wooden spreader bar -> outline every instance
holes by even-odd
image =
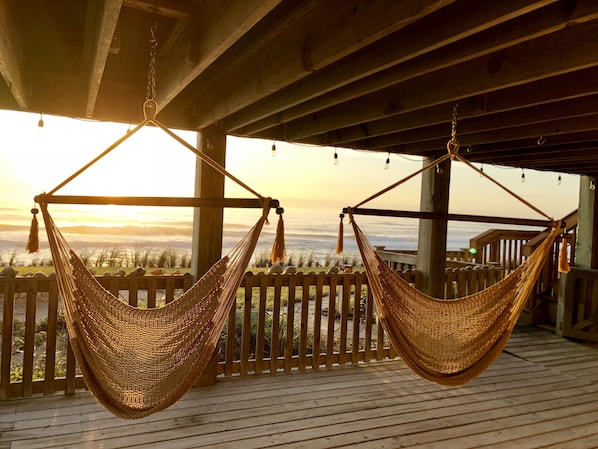
[[[157,197],[135,196],[90,196],[60,195],[40,194],[33,199],[38,203],[71,204],[104,205],[141,206],[163,206],[186,207],[212,207],[235,208],[262,208],[263,206],[258,198],[204,198],[182,197]],[[279,207],[279,201],[271,198],[269,206],[273,209]]]
[[[350,212],[355,215],[385,216],[392,217],[400,217],[426,219],[437,219],[453,221],[458,221],[481,222],[529,226],[552,227],[556,224],[550,220],[517,218],[471,215],[463,214],[441,213],[418,211],[410,211],[363,208],[353,208]],[[350,208],[343,208],[343,213],[347,214]],[[561,226],[565,226],[564,221]]]

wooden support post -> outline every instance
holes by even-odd
[[[223,208],[219,207],[212,208],[195,208],[194,212],[192,268],[192,273],[195,280],[199,279],[213,264],[221,258],[222,254],[223,222]],[[196,169],[195,197],[224,198],[224,176],[199,159],[197,157]],[[224,167],[226,154],[226,135],[216,130],[209,129],[199,131],[197,143],[199,150],[204,153]]]
[[[597,176],[582,176],[580,180],[579,208],[578,219],[578,230],[576,247],[575,252],[575,266],[590,269],[598,269],[598,201],[596,201],[596,188]],[[593,182],[594,188],[591,188]]]
[[[419,289],[428,295],[438,298],[444,298],[444,276],[446,261],[447,219],[436,219],[432,220],[422,219],[419,226],[417,269],[421,273]],[[451,160],[447,160],[438,165],[436,169],[432,168],[423,172],[422,177],[420,207],[422,211],[448,214],[450,176]],[[432,159],[423,159],[424,166],[430,163]]]
[[[218,207],[208,208],[194,208],[194,216],[192,250],[192,273],[195,281],[209,270],[212,265],[222,257],[223,223],[223,208]],[[197,157],[196,168],[195,196],[217,198],[224,198],[224,176],[202,161]],[[203,129],[198,134],[197,143],[199,150],[206,154],[223,167],[225,167],[226,148],[226,134],[214,129]],[[216,350],[209,364],[196,384],[202,386],[216,384],[217,367]]]

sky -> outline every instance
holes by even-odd
[[[287,215],[305,208],[322,210],[337,217],[342,207],[354,205],[422,167],[421,158],[382,153],[362,152],[341,148],[337,148],[338,164],[333,164],[335,149],[253,139],[242,139],[229,136],[227,140],[227,170],[262,195],[280,199]],[[39,114],[0,111],[0,207],[23,208],[28,217],[34,195],[51,190],[125,134],[130,125],[99,122],[43,115],[44,127],[38,128]],[[108,195],[193,196],[195,154],[157,128],[144,128],[101,160],[56,193],[61,194]],[[556,183],[559,174],[525,170],[525,183],[521,183],[522,170],[495,166],[483,166],[485,172],[550,216],[560,218],[578,206],[579,177],[562,173],[561,184]],[[452,163],[450,212],[456,213],[533,218],[543,218],[461,163]],[[418,210],[421,177],[418,176],[363,207]],[[226,182],[226,197],[252,197],[233,183]],[[196,145],[196,132],[176,132],[192,145]],[[383,167],[387,157],[391,160],[387,170]],[[276,144],[276,155],[272,156],[272,143]],[[447,141],[450,136],[450,124],[447,122]]]

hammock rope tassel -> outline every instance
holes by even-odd
[[[568,259],[568,243],[566,234],[563,233],[561,240],[561,245],[559,254],[558,273],[567,273],[570,271],[570,267]]]
[[[39,227],[37,218],[36,214],[37,215],[40,211],[35,207],[30,210],[33,215],[31,224],[30,231],[26,247],[26,249],[29,253],[33,253],[38,252],[40,248],[39,241]]]
[[[271,260],[272,264],[283,262],[286,256],[285,242],[284,233],[284,225],[283,216],[284,210],[281,206],[276,209],[276,212],[279,216],[277,227],[276,234],[271,253]]]
[[[343,222],[344,214],[342,213],[338,216],[340,217],[339,228],[337,243],[336,253],[339,254],[343,252],[344,248],[344,237],[343,235],[344,231],[343,226]]]

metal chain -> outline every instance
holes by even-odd
[[[458,104],[454,104],[453,107],[452,121],[451,138],[447,144],[447,149],[449,153],[452,161],[459,150],[460,145],[457,136],[457,122],[458,108]]]
[[[146,101],[151,100],[155,101],[156,93],[156,55],[158,42],[157,41],[157,22],[155,22],[151,28],[150,49],[150,54],[148,76],[147,88],[146,93]]]

